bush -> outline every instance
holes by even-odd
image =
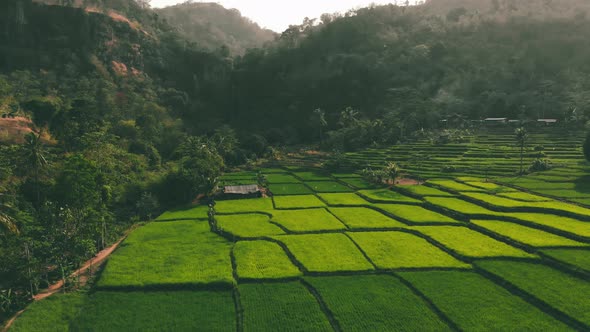
[[[553,166],[551,161],[547,159],[537,159],[535,160],[534,160],[528,171],[532,173],[533,172],[538,172],[543,171],[550,170]]]

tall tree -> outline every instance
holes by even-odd
[[[25,137],[25,143],[23,146],[23,161],[26,167],[32,171],[35,183],[36,198],[37,207],[40,203],[40,192],[39,179],[41,170],[48,164],[47,160],[45,156],[45,148],[40,136],[40,134],[30,133]]]
[[[520,148],[520,174],[523,174],[523,163],[524,149],[526,142],[528,138],[528,134],[527,130],[523,127],[522,127],[515,129],[515,139]]]
[[[328,123],[325,117],[325,113],[326,112],[319,108],[313,111],[313,125],[317,127],[319,129],[319,133],[320,145],[321,147],[323,144],[323,131],[325,127],[327,127]]]

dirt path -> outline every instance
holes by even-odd
[[[95,256],[86,262],[78,269],[71,274],[70,277],[79,277],[81,286],[86,284],[90,275],[94,274],[105,262],[106,260],[127,236],[128,231],[124,236],[111,246],[102,250]],[[39,301],[59,292],[64,285],[63,279],[53,284],[33,297],[33,301]],[[11,319],[7,321],[5,325],[1,330],[3,332],[7,332],[10,327],[14,322],[26,309],[25,308],[14,315]]]

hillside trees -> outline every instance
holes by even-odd
[[[589,132],[586,137],[583,147],[583,151],[585,156],[588,161],[590,161],[590,132]]]

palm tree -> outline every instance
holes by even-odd
[[[35,180],[35,184],[37,197],[37,204],[41,203],[40,202],[39,179],[39,174],[41,169],[47,165],[48,163],[45,157],[45,149],[43,143],[41,139],[40,134],[30,133],[25,137],[25,143],[23,147],[24,161],[28,167],[32,169]]]
[[[520,174],[523,174],[523,157],[525,144],[528,137],[528,133],[524,127],[521,127],[516,129],[515,134],[515,138],[520,147]]]
[[[401,170],[397,164],[393,162],[389,162],[385,167],[384,171],[387,177],[388,182],[389,180],[395,187],[395,182],[398,177],[399,177]]]
[[[355,110],[351,107],[347,107],[344,111],[341,112],[340,119],[340,125],[343,127],[347,127],[354,123],[358,122],[358,120],[359,112]]]
[[[3,203],[0,203],[0,228],[1,228],[3,232],[11,233],[12,234],[16,234],[20,233],[16,225],[16,220],[12,217],[11,212],[12,208],[7,204]]]

